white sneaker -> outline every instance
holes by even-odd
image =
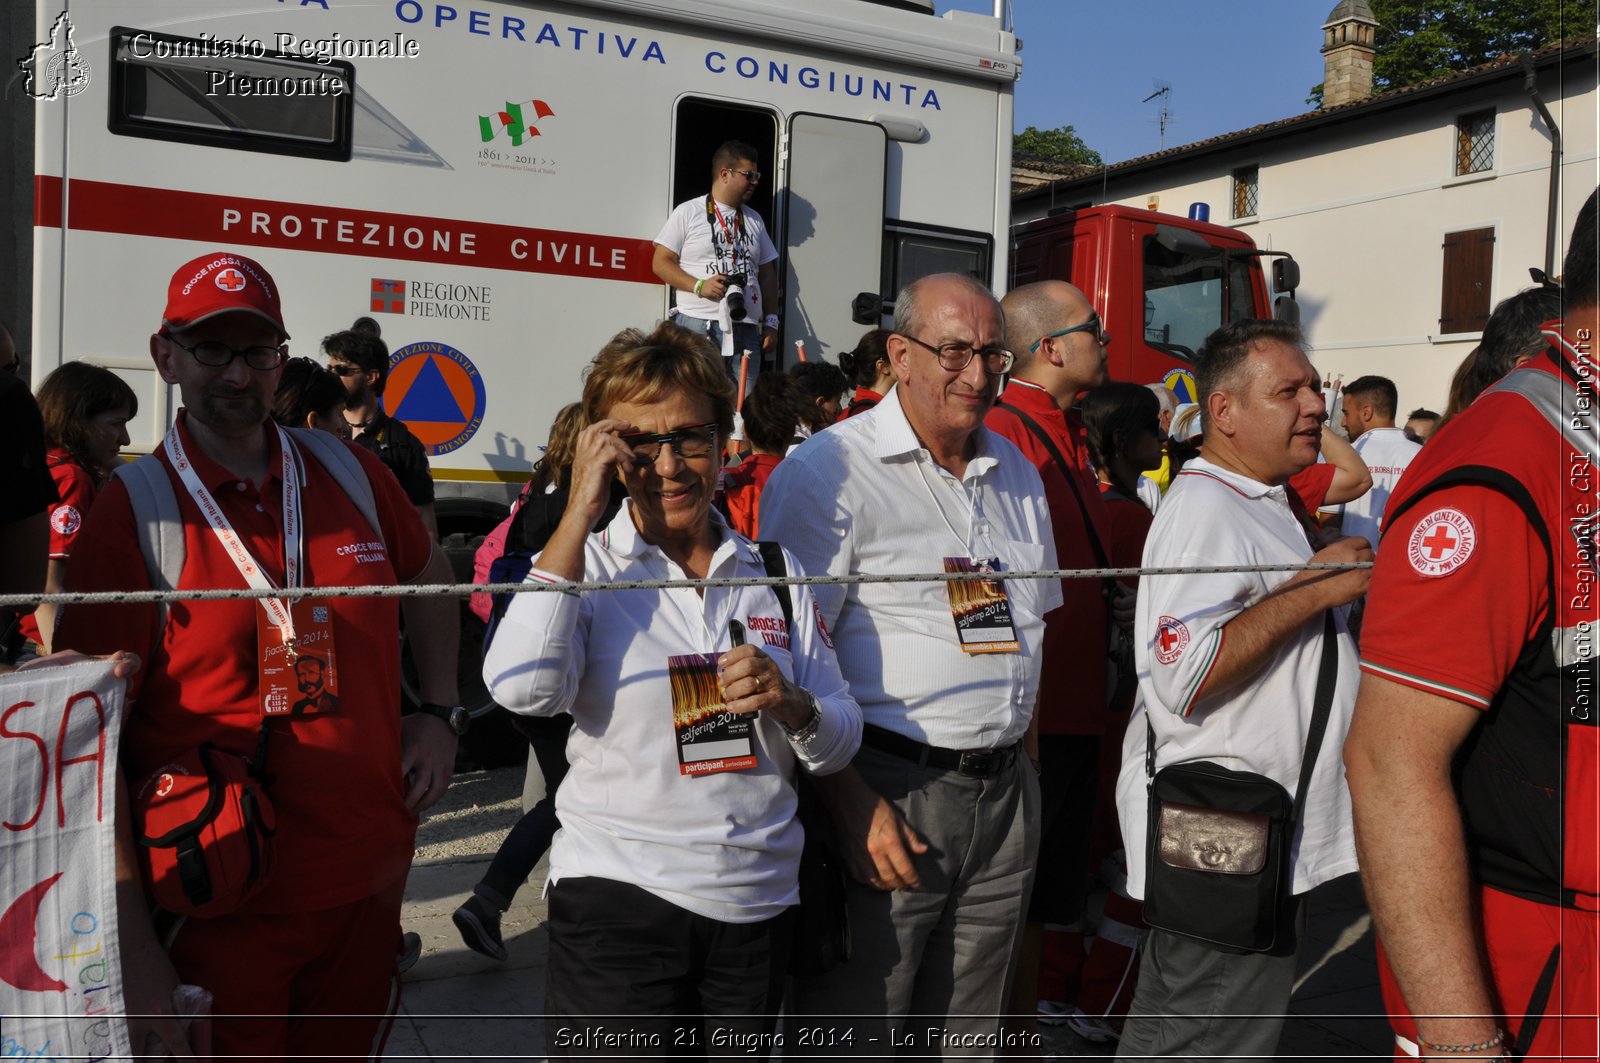
[[[1073,1010],[1070,1005],[1061,1002],[1041,999],[1036,1002],[1037,1021],[1042,1024],[1052,1026],[1060,1026],[1068,1023]]]
[[[1091,1043],[1102,1044],[1120,1039],[1120,1032],[1107,1021],[1101,1018],[1087,1015],[1079,1009],[1074,1008],[1062,1020],[1074,1034]]]

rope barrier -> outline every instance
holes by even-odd
[[[884,583],[948,582],[993,579],[998,575],[1003,580],[1087,579],[1258,572],[1347,571],[1371,567],[1371,562],[1350,563],[1314,563],[1244,566],[1140,567],[1041,570],[993,573],[979,572],[762,577],[731,577],[673,580],[669,579],[478,584],[474,583],[315,587],[303,588],[300,597],[341,598],[466,596],[477,593],[569,593],[598,591],[730,588],[781,585],[827,586]],[[38,602],[59,605],[138,604],[177,601],[247,600],[284,595],[281,589],[236,588],[211,590],[68,592],[41,595],[0,595],[0,607],[30,606]]]

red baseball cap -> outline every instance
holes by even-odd
[[[278,289],[270,274],[257,261],[226,251],[217,251],[195,258],[178,269],[169,283],[168,299],[162,322],[162,332],[185,330],[222,313],[247,312],[268,320],[285,340],[289,338],[284,326]]]

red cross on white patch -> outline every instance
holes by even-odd
[[[228,267],[218,272],[215,278],[215,285],[224,291],[233,292],[240,291],[246,284],[246,280],[241,271],[233,267]]]
[[[1168,616],[1161,616],[1158,621],[1158,626],[1154,641],[1154,651],[1157,661],[1164,665],[1170,665],[1176,662],[1192,638],[1186,627],[1179,619]]]
[[[63,536],[70,536],[76,533],[81,527],[81,514],[74,506],[64,504],[57,507],[51,514],[50,521],[51,526],[56,533]]]
[[[1422,575],[1432,577],[1447,575],[1462,566],[1470,557],[1476,547],[1476,531],[1470,519],[1464,513],[1452,508],[1441,508],[1430,513],[1419,521],[1412,531],[1408,545],[1408,556],[1413,569]]]

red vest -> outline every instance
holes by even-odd
[[[1444,448],[1432,443],[1418,455],[1388,504],[1385,527],[1433,491],[1452,485],[1475,484],[1500,492],[1520,507],[1547,551],[1550,607],[1457,758],[1456,783],[1477,878],[1486,885],[1535,901],[1593,911],[1600,907],[1597,847],[1600,843],[1600,729],[1597,725],[1596,663],[1600,625],[1596,620],[1596,478],[1600,476],[1600,445],[1595,436],[1595,382],[1591,376],[1580,388],[1580,364],[1556,347],[1543,359],[1513,372],[1478,400],[1471,412],[1475,432],[1451,434]]]

